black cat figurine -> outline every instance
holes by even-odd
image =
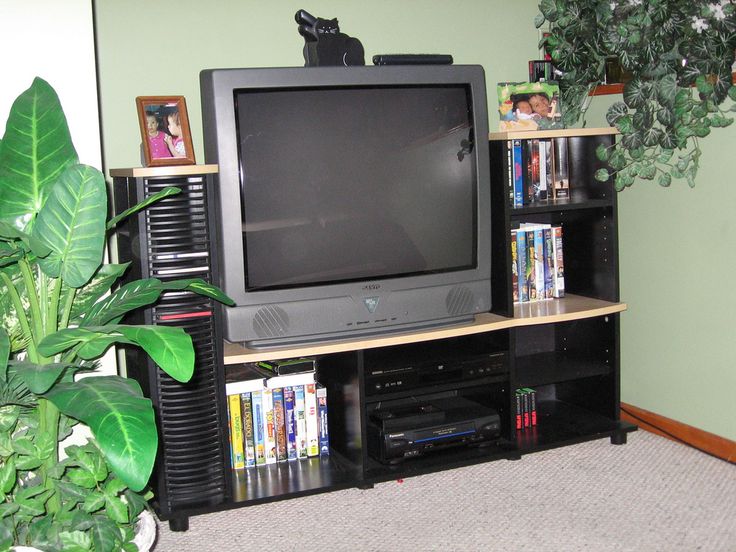
[[[316,18],[304,10],[298,10],[295,15],[295,20],[299,24],[298,31],[305,40],[305,45],[303,51],[306,66],[338,66],[365,65],[363,47],[359,40],[340,32],[337,18],[330,19]]]

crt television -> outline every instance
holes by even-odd
[[[219,164],[215,206],[219,227],[220,286],[237,304],[224,309],[224,338],[256,348],[286,346],[436,327],[469,321],[476,313],[490,311],[490,189],[487,105],[484,72],[480,66],[430,65],[422,66],[311,67],[202,70],[200,77],[206,163]]]

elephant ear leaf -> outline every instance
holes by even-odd
[[[45,201],[50,186],[67,167],[79,161],[72,142],[67,122],[57,94],[49,84],[40,78],[36,78],[29,89],[22,93],[13,104],[8,117],[6,129],[0,149],[0,209],[4,219],[9,220],[19,229],[29,231],[31,223]]]
[[[67,285],[77,288],[88,282],[102,263],[105,237],[105,224],[107,208],[106,188],[103,175],[95,168],[84,165],[75,165],[67,168],[53,187],[45,204],[39,213],[34,230],[34,237],[52,251],[39,262],[44,272],[51,277],[61,277]]]
[[[61,412],[88,425],[109,465],[119,478],[135,491],[141,491],[148,481],[154,464],[158,442],[157,433],[151,401],[143,397],[140,386],[133,380],[116,376],[101,376],[82,379],[72,384],[59,383],[43,396],[54,403]]]

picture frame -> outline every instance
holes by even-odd
[[[146,167],[196,164],[185,99],[183,96],[141,96],[136,98],[137,110],[142,143],[143,160]]]
[[[499,131],[509,131],[538,130],[564,128],[562,121],[562,108],[560,102],[559,86],[555,81],[541,82],[505,83],[498,83],[497,89],[498,95],[500,123]]]

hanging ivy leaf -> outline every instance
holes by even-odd
[[[658,179],[658,184],[663,187],[669,187],[671,183],[671,175],[668,173],[661,173]]]
[[[650,96],[651,86],[640,79],[635,78],[624,85],[624,94],[623,92],[624,102],[631,108],[638,109],[646,106]]]
[[[702,94],[706,95],[710,95],[713,91],[713,86],[704,75],[701,74],[696,78],[695,83],[697,90]]]
[[[669,128],[673,127],[675,122],[675,117],[671,109],[667,107],[661,107],[657,112],[656,117],[658,122],[663,126]]]
[[[616,121],[615,125],[621,134],[626,135],[630,134],[634,132],[634,128],[631,116],[627,115],[621,117]]]
[[[642,146],[638,146],[633,148],[629,151],[629,154],[633,160],[637,160],[638,161],[642,159],[645,154],[645,150]]]
[[[608,170],[604,168],[603,168],[596,171],[594,176],[596,180],[603,182],[607,181],[608,180],[610,176]]]
[[[652,111],[647,106],[641,109],[640,109],[633,115],[632,120],[634,127],[638,130],[644,130],[649,129],[652,127],[654,120],[654,116]]]
[[[668,163],[674,153],[674,149],[668,148],[664,148],[664,146],[661,150],[657,160],[660,163]]]
[[[661,137],[664,133],[661,129],[654,127],[647,129],[643,131],[643,142],[646,147],[653,147],[658,145],[660,141]]]
[[[673,108],[678,88],[677,84],[676,75],[672,73],[665,75],[658,80],[656,87],[657,99],[661,105]]]
[[[710,117],[710,124],[714,127],[724,127],[728,126],[733,123],[733,119],[724,116],[719,113],[716,113]]]
[[[621,142],[626,149],[632,150],[641,147],[643,144],[643,139],[641,134],[636,132],[632,132],[621,137]]]
[[[599,144],[596,149],[596,156],[598,160],[603,161],[608,161],[609,155],[609,149],[603,144]]]
[[[628,114],[628,107],[625,103],[621,102],[616,102],[609,108],[606,117],[607,120],[610,125],[614,126],[620,118]]]
[[[624,154],[618,149],[611,155],[611,156],[608,162],[612,169],[616,170],[620,170],[625,167],[627,162]]]

